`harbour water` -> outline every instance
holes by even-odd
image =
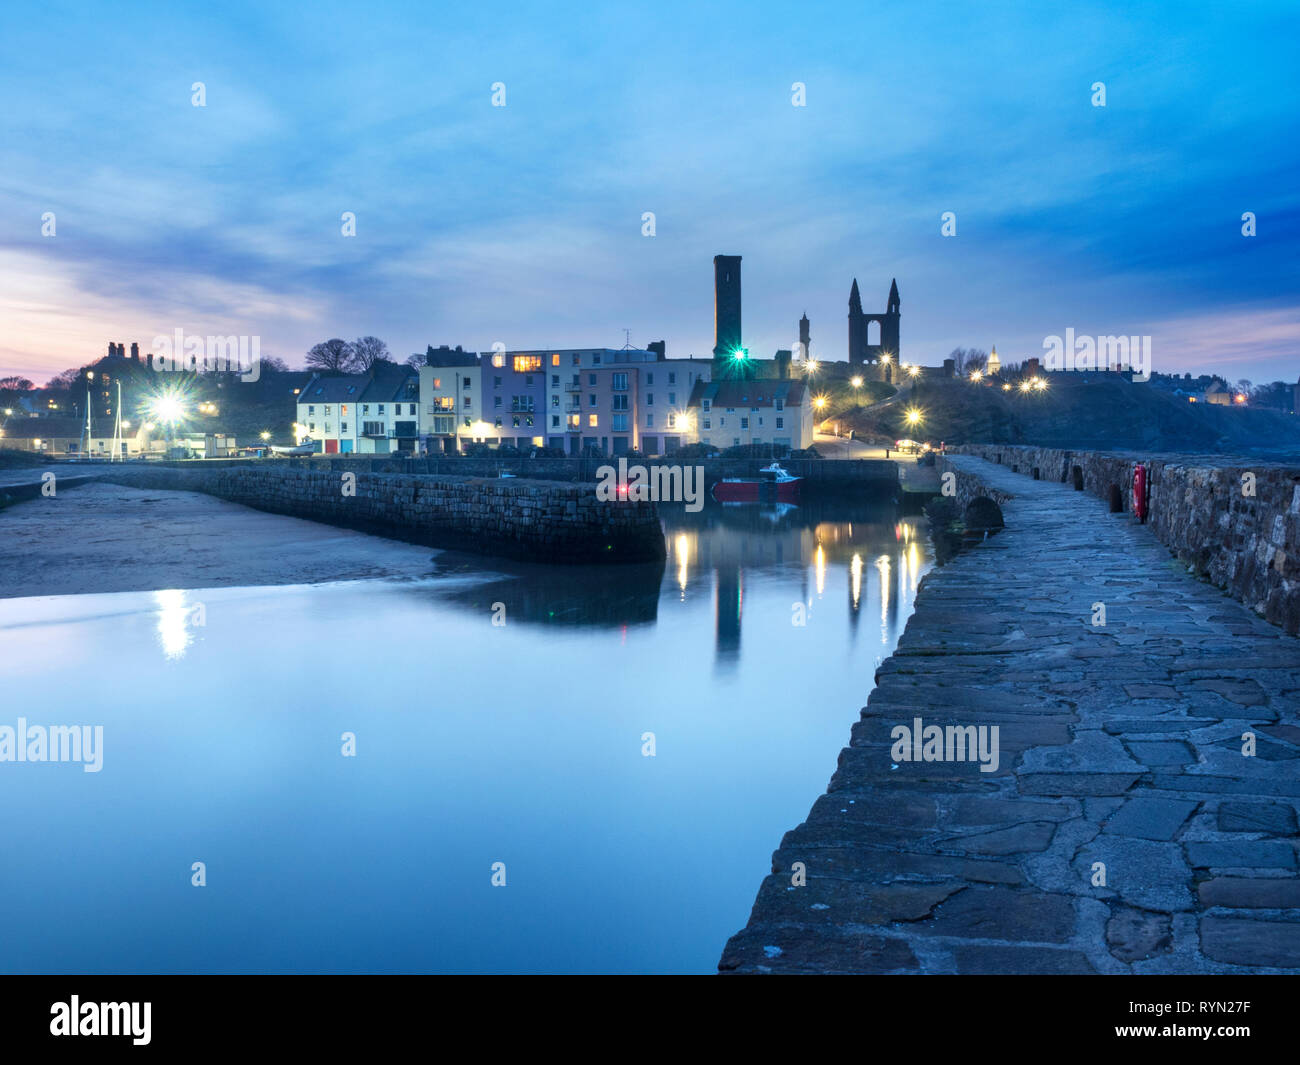
[[[7,972],[712,972],[726,938],[743,926],[781,834],[802,819],[825,786],[882,659],[891,652],[931,558],[916,519],[900,519],[892,506],[726,507],[711,504],[698,514],[662,508],[669,553],[666,567],[537,568],[440,553],[427,579],[0,600],[0,724],[103,726],[102,770],[71,763],[0,762],[0,906],[9,917],[0,946],[0,969]],[[192,885],[201,861],[206,886]]]

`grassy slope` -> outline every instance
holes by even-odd
[[[1300,455],[1300,416],[1271,411],[1192,404],[1144,384],[1127,382],[1117,375],[1081,374],[1051,374],[1046,392],[1021,394],[955,380],[925,381],[899,403],[876,412],[832,411],[848,426],[879,440],[908,435],[947,443],[980,442],[1032,443],[1047,446],[1204,452],[1272,451]],[[925,411],[924,427],[919,433],[903,429],[902,412],[913,405]]]

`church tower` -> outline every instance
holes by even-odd
[[[848,331],[848,360],[851,365],[863,365],[867,360],[867,319],[863,311],[857,279],[853,278],[849,300]]]
[[[986,369],[988,376],[997,375],[1000,371],[1000,360],[996,350],[996,345],[994,344],[991,352],[988,358]]]
[[[896,280],[891,278],[891,284],[886,311],[881,324],[881,346],[884,353],[888,354],[896,360],[899,352],[901,305]]]
[[[799,344],[802,355],[802,359],[806,361],[811,357],[810,352],[810,322],[805,311],[799,322]]]

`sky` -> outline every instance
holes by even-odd
[[[899,281],[902,359],[936,366],[953,347],[997,348],[1004,361],[1042,353],[1048,335],[1151,335],[1153,370],[1292,382],[1300,376],[1300,62],[1300,4],[1288,3],[769,3],[282,3],[10,3],[0,10],[0,371],[42,380],[128,343],[174,333],[260,336],[262,352],[298,365],[311,344],[335,336],[380,335],[399,358],[441,342],[474,350],[644,345],[663,338],[670,356],[707,355],[713,346],[712,256],[742,254],[744,343],[759,357],[796,344],[799,315],[808,313],[815,357],[845,360],[849,285],[857,277],[867,312],[883,312],[891,278]],[[941,235],[942,213],[956,214],[956,236]],[[1254,212],[1257,236],[1242,236],[1243,213]],[[205,107],[192,106],[193,83],[204,83]],[[355,214],[355,236],[343,236],[343,212]],[[1094,82],[1105,83],[1106,106],[1094,106]]]

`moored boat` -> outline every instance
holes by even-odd
[[[725,478],[714,484],[712,491],[714,499],[719,502],[775,502],[798,504],[802,478],[792,475],[774,462],[760,470],[756,478]]]

